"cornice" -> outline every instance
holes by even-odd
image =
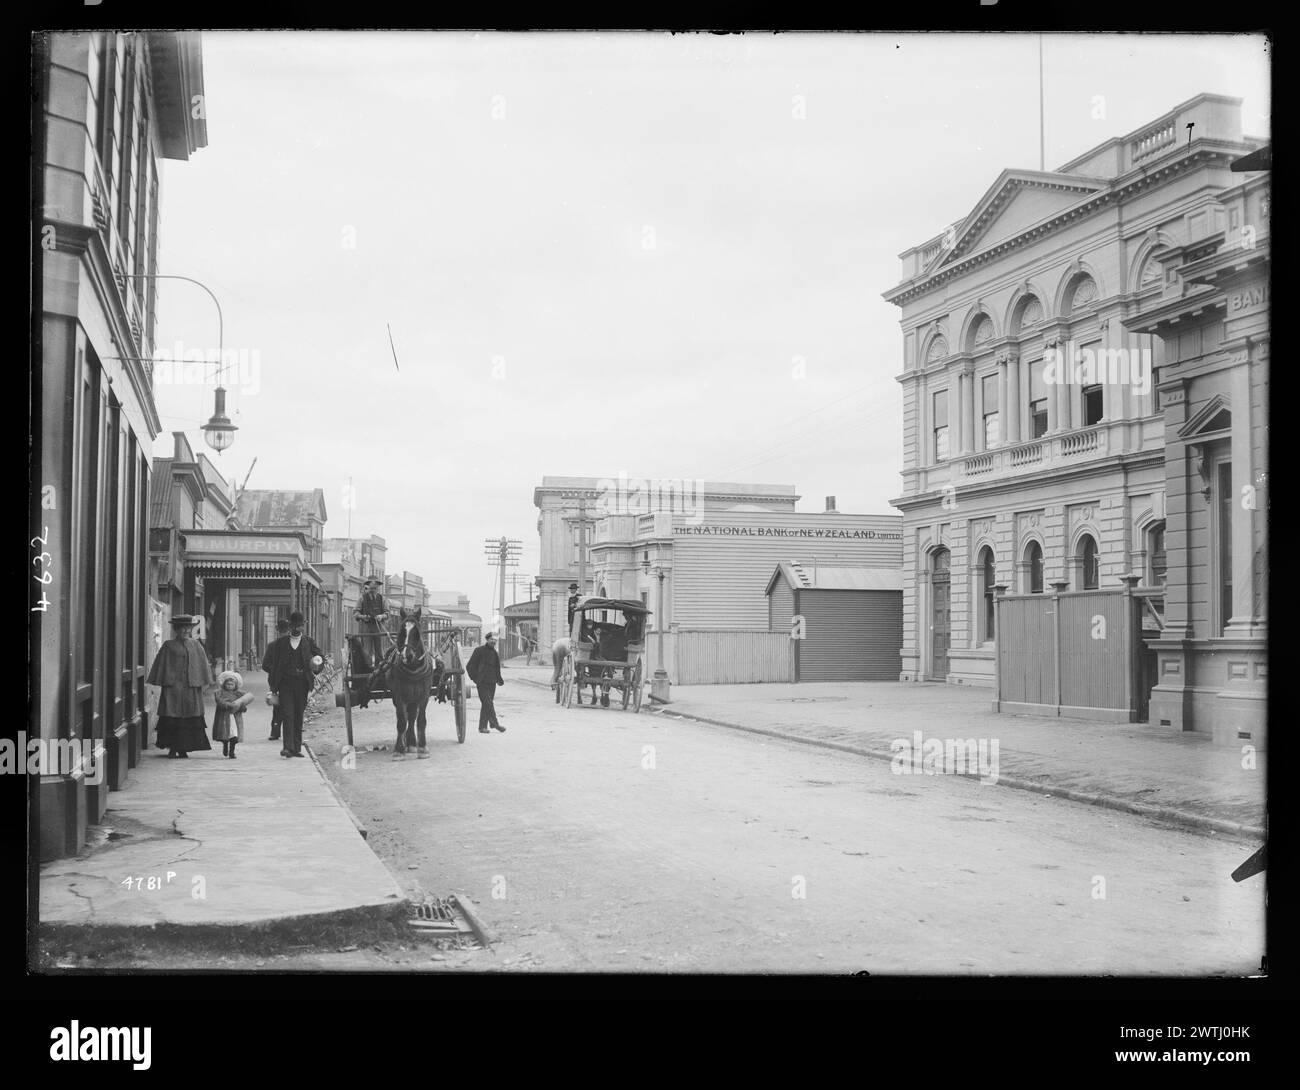
[[[152,442],[162,430],[151,387],[146,380],[139,358],[141,349],[135,339],[102,234],[96,227],[64,221],[52,220],[46,222],[54,226],[55,250],[76,255],[81,259],[81,268],[88,277],[110,330],[113,346],[118,349],[119,361],[131,384],[135,400],[143,412]]]
[[[1037,487],[1057,481],[1065,481],[1105,475],[1120,470],[1164,463],[1166,451],[1162,448],[1148,451],[1131,452],[1073,466],[1049,468],[1034,472],[991,478],[977,483],[967,482],[959,485],[962,496],[1004,495],[1009,496],[1024,488]],[[890,505],[903,510],[933,506],[939,509],[949,494],[941,490],[932,489],[920,494],[912,494],[889,501]],[[944,509],[944,521],[954,521],[949,510]]]

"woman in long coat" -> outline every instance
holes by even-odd
[[[188,614],[172,617],[173,637],[163,643],[153,663],[147,682],[162,688],[158,708],[157,746],[168,749],[169,758],[187,758],[188,752],[212,749],[206,731],[204,695],[215,684],[203,645],[189,635],[194,622]]]

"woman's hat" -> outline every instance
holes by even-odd
[[[240,674],[233,670],[225,670],[218,674],[216,680],[218,686],[223,688],[226,679],[231,678],[235,680],[237,688],[242,689],[243,685],[242,678]]]
[[[172,616],[170,623],[174,627],[191,627],[197,622],[194,616],[186,614],[178,614]]]

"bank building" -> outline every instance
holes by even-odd
[[[1258,164],[1264,140],[1242,136],[1239,99],[1202,93],[1130,134],[1108,140],[1053,171],[1005,169],[964,217],[902,255],[902,280],[883,296],[901,311],[904,450],[902,494],[892,502],[903,515],[904,624],[901,679],[991,686],[995,710],[1130,721],[1213,733],[1217,742],[1263,744],[1266,675],[1265,626],[1268,333],[1268,175]]]

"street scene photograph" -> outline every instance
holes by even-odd
[[[93,30],[32,36],[32,300],[26,725],[0,738],[0,770],[25,779],[29,862],[27,971],[44,978],[151,973],[480,976],[1035,978],[1244,981],[1267,976],[1271,41],[1262,34],[847,33]],[[1137,1042],[1114,1047],[1232,1050],[1251,1042]]]

